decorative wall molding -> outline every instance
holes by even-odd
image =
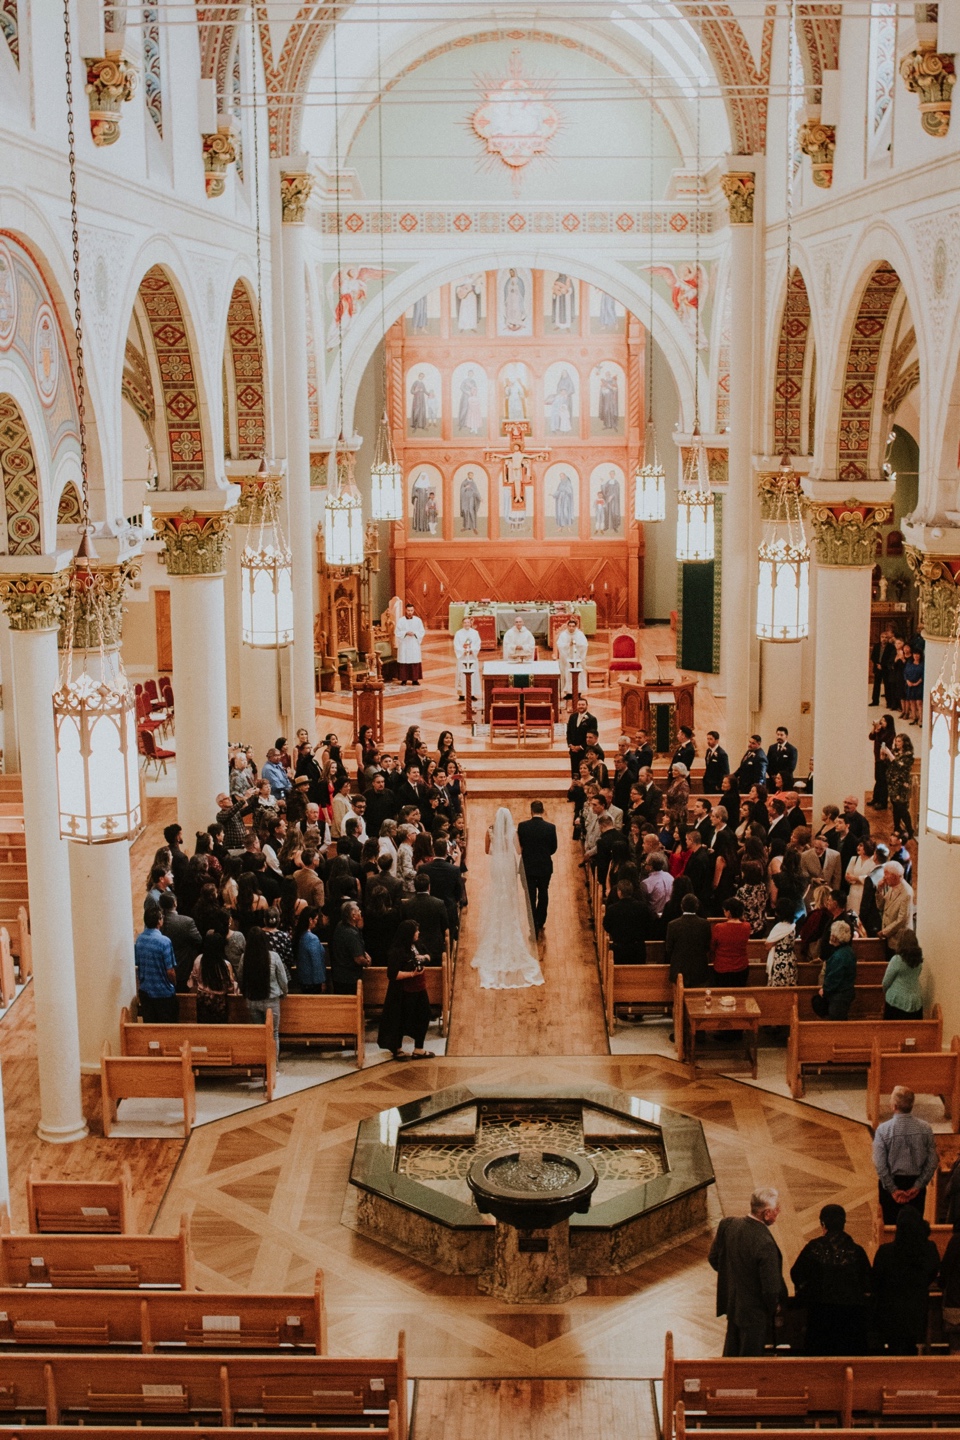
[[[955,299],[955,291],[960,273],[960,209],[953,209],[922,217],[909,223],[914,239],[914,249],[919,257],[924,285],[924,300],[931,325],[936,336],[942,337],[947,326]]]
[[[49,574],[36,574],[26,573],[0,576],[0,602],[6,612],[11,630],[21,632],[31,632],[59,629],[64,611],[69,575],[67,570]]]
[[[141,282],[139,294],[150,325],[161,382],[169,452],[171,488],[175,490],[199,490],[204,488],[205,477],[204,450],[197,379],[187,331],[178,297],[166,272],[160,265],[154,265]]]
[[[852,498],[842,505],[827,505],[807,498],[804,503],[804,511],[813,526],[816,556],[819,564],[843,567],[872,566],[876,560],[882,526],[892,515],[892,505],[867,505]]]
[[[238,280],[231,295],[227,324],[233,375],[236,412],[237,442],[236,459],[260,458],[263,454],[266,441],[264,380],[257,320],[251,296],[244,282]]]
[[[856,481],[870,478],[868,472],[874,429],[875,402],[883,340],[888,316],[900,286],[899,275],[885,260],[877,266],[863,293],[850,337],[842,392],[838,444],[838,477],[840,481]]]
[[[806,454],[802,433],[802,413],[803,383],[806,349],[810,337],[811,309],[804,277],[799,268],[795,268],[788,282],[778,344],[774,415],[774,448],[777,453]]]
[[[651,234],[674,238],[696,234],[697,220],[695,205],[681,206],[675,202],[671,205],[617,210],[604,206],[580,206],[570,210],[541,208],[528,204],[474,210],[445,207],[380,208],[355,204],[346,211],[341,205],[340,232],[357,236],[406,235],[411,237],[457,235],[476,237],[529,234],[642,236]],[[700,209],[700,235],[711,234],[728,225],[727,206]],[[337,213],[326,206],[319,217],[322,235],[337,234]]]
[[[911,545],[905,545],[904,554],[918,588],[920,604],[920,627],[929,638],[949,640],[954,637],[960,603],[960,558],[929,555]]]
[[[234,519],[234,511],[221,511],[214,513],[199,513],[187,505],[180,513],[153,515],[155,535],[164,542],[165,549],[160,558],[170,576],[214,576],[224,573],[230,526]]]

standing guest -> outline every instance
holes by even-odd
[[[651,855],[648,862],[648,873],[640,888],[658,919],[661,917],[672,892],[674,881],[668,870],[667,863],[663,854],[658,852]]]
[[[173,883],[173,875],[167,863],[158,863],[152,867],[148,879],[145,903],[159,904],[162,895],[168,891],[172,891]]]
[[[749,964],[748,947],[751,934],[751,926],[744,918],[743,904],[735,897],[731,897],[723,905],[723,920],[713,925],[710,952],[710,963],[717,983],[735,986],[746,986],[748,982],[748,970]]]
[[[857,915],[846,907],[846,900],[842,890],[831,891],[826,906],[829,913],[829,920],[821,934],[819,949],[819,958],[823,961],[827,961],[835,948],[831,935],[832,926],[835,921],[842,920],[849,926],[852,937],[863,934]]]
[[[401,922],[387,959],[388,986],[378,1031],[378,1044],[381,1049],[390,1050],[396,1060],[430,1058],[430,1052],[423,1047],[430,1021],[430,1007],[426,992],[425,957],[417,948],[419,933],[415,920],[408,919]],[[403,1049],[403,1038],[408,1035],[414,1040],[414,1050],[409,1057]]]
[[[911,1206],[922,1215],[925,1203],[926,1187],[938,1169],[939,1159],[931,1125],[912,1114],[915,1099],[914,1092],[905,1086],[897,1085],[891,1094],[894,1115],[877,1127],[873,1143],[873,1161],[878,1176],[880,1204],[885,1224],[894,1224],[902,1207]]]
[[[743,918],[750,926],[751,938],[758,938],[763,935],[766,929],[766,909],[768,897],[768,890],[764,880],[763,866],[755,860],[744,860],[741,869],[741,880],[734,896],[742,906]]]
[[[772,987],[782,987],[795,986],[797,982],[796,953],[795,948],[796,936],[795,907],[792,898],[785,897],[777,903],[775,914],[776,922],[764,941],[767,948],[767,962],[768,985]]]
[[[922,722],[922,714],[924,671],[924,656],[915,649],[911,649],[904,665],[903,677],[904,685],[904,700],[901,710],[902,715],[912,724],[920,726]]]
[[[710,729],[707,733],[707,747],[704,758],[705,766],[703,780],[704,793],[708,795],[720,793],[723,780],[730,772],[729,759],[725,750],[721,747],[719,732]]]
[[[658,938],[659,928],[656,916],[648,903],[637,891],[633,883],[628,878],[620,878],[603,914],[603,928],[610,938],[614,964],[643,964],[646,960],[645,941]]]
[[[839,806],[829,804],[822,807],[820,822],[813,838],[823,836],[826,841],[828,848],[833,849],[839,852],[839,839],[836,828],[836,820],[840,813]]]
[[[801,874],[809,881],[803,898],[809,904],[809,898],[817,887],[825,885],[832,890],[839,887],[840,879],[840,856],[838,851],[829,849],[825,834],[818,834],[813,839],[809,847],[801,854],[800,861]]]
[[[304,994],[318,994],[324,990],[326,979],[326,952],[316,933],[322,919],[322,912],[317,906],[307,906],[299,915],[293,936],[292,955],[296,969],[298,989]]]
[[[267,751],[266,762],[263,767],[261,778],[269,783],[270,792],[275,800],[283,800],[293,784],[288,771],[282,764],[281,752],[275,746]]]
[[[884,746],[889,750],[892,746],[896,735],[895,723],[892,715],[886,712],[882,717],[874,722],[869,735],[874,755],[874,786],[870,807],[880,811],[887,808],[889,801],[887,774],[889,761],[883,755]]]
[[[664,945],[665,959],[669,965],[669,978],[672,985],[682,973],[685,986],[695,988],[709,984],[710,975],[709,966],[712,927],[710,921],[697,914],[698,903],[694,894],[688,894],[682,900],[680,917],[667,924]]]
[[[139,1013],[145,1023],[176,1023],[178,1019],[178,1004],[175,986],[176,969],[173,947],[169,939],[161,933],[162,915],[159,905],[149,900],[144,909],[144,928],[134,943]]]
[[[460,628],[453,637],[454,648],[456,659],[456,683],[458,699],[462,701],[465,697],[465,671],[468,664],[472,666],[471,673],[474,677],[477,672],[477,663],[482,647],[482,640],[471,615],[465,614]],[[476,699],[475,683],[472,679],[471,692]]]
[[[231,795],[236,796],[247,794],[256,787],[257,781],[256,776],[251,766],[246,751],[240,750],[232,755],[229,768],[229,786]]]
[[[362,932],[363,918],[359,905],[352,901],[345,901],[341,908],[339,921],[334,932],[331,947],[331,966],[332,992],[338,994],[355,994],[358,981],[362,979],[363,971],[371,962],[365,947]]]
[[[727,1325],[723,1356],[761,1356],[769,1339],[777,1311],[787,1298],[782,1272],[782,1253],[769,1231],[779,1215],[779,1194],[773,1188],[758,1190],[751,1195],[749,1216],[722,1219],[708,1255],[710,1265],[718,1273],[716,1314],[727,1316]]]
[[[863,897],[864,883],[875,867],[874,862],[875,844],[868,836],[859,840],[856,847],[856,853],[848,865],[845,876],[848,908],[859,916]]]
[[[372,778],[370,786],[366,791],[366,826],[369,834],[379,836],[384,819],[395,820],[399,807],[395,794],[387,786],[384,772],[377,772]]]
[[[187,989],[196,993],[196,1019],[198,1024],[226,1023],[229,1017],[229,997],[240,992],[231,966],[225,955],[225,936],[212,930],[204,938],[201,951],[195,960],[186,985]]]
[[[728,811],[728,815],[737,814],[739,810],[740,796],[738,781],[735,775],[727,774],[722,778],[719,790],[720,802]]]
[[[308,905],[323,909],[325,894],[323,882],[319,874],[319,855],[314,849],[308,849],[303,851],[300,857],[300,865],[293,874],[298,899],[302,900]]]
[[[645,730],[638,730],[633,737],[633,749],[625,754],[625,758],[638,775],[645,768],[652,768],[654,761],[654,752]]]
[[[877,902],[882,924],[878,935],[886,941],[888,955],[892,956],[898,952],[904,932],[912,926],[913,912],[913,890],[904,878],[902,865],[895,861],[888,861],[884,868],[884,882],[877,895]]]
[[[200,849],[201,842],[208,847],[210,843],[210,837],[203,831],[198,837],[197,853],[190,857],[186,871],[177,892],[178,908],[182,915],[190,916],[206,884],[212,880],[218,879],[222,874],[221,867],[210,852]]]
[[[570,757],[571,775],[575,780],[579,774],[580,765],[586,753],[587,737],[589,733],[598,733],[598,723],[596,717],[589,712],[586,697],[582,695],[578,697],[577,706],[568,718],[566,726],[566,742]]]
[[[456,760],[456,753],[455,740],[452,732],[448,729],[444,729],[439,733],[436,746],[437,754],[437,771],[445,772],[451,760]],[[439,774],[435,783],[439,783],[440,778]]]
[[[776,738],[774,744],[767,751],[768,770],[770,774],[781,774],[781,791],[792,791],[794,783],[794,777],[798,761],[798,750],[788,739],[788,730],[786,726],[779,726],[776,731]]]
[[[344,777],[337,787],[333,802],[332,812],[331,835],[332,839],[339,839],[344,833],[344,824],[347,817],[354,814],[352,799],[352,785],[349,777]]]
[[[688,778],[696,755],[693,730],[687,726],[680,726],[678,730],[678,745],[672,757],[670,766],[668,770],[668,779],[672,781],[677,773],[676,766],[683,766],[682,772],[684,779]]]
[[[402,825],[397,828],[397,875],[401,882],[404,895],[413,895],[416,875],[416,868],[413,858],[413,845],[417,830],[411,825]]]
[[[218,810],[215,823],[222,831],[224,844],[228,854],[237,854],[243,851],[245,842],[246,830],[242,817],[252,811],[257,801],[257,791],[252,787],[245,794],[233,797],[223,792],[217,798]]]
[[[779,854],[785,848],[790,836],[790,825],[787,817],[785,800],[780,796],[772,796],[768,802],[768,812],[771,817],[766,839],[768,845],[771,849],[775,846],[779,846]]]
[[[240,990],[246,1001],[250,1022],[263,1024],[267,1009],[272,1012],[276,1052],[278,1059],[280,1047],[280,1000],[289,991],[286,971],[276,951],[270,948],[267,933],[258,926],[253,926],[246,937],[239,977]]]
[[[184,990],[196,958],[202,949],[203,939],[193,919],[178,913],[177,900],[171,890],[160,895],[159,904],[163,919],[163,935],[172,944],[175,960],[177,990]]]
[[[420,768],[414,764],[407,770],[405,778],[397,789],[396,794],[397,803],[402,808],[407,806],[414,807],[421,812],[425,812],[427,807],[427,788],[422,784]]]
[[[859,802],[857,796],[851,794],[846,797],[843,802],[842,812],[849,831],[858,839],[869,835],[870,831],[869,820],[858,810]]]
[[[846,1020],[855,995],[856,956],[851,944],[851,931],[849,925],[839,919],[831,925],[830,939],[834,948],[825,965],[823,981],[817,993],[811,997],[811,1004],[815,1014],[820,1018],[828,1018],[832,1020]]]
[[[671,782],[666,793],[665,802],[671,826],[675,828],[685,826],[690,793],[689,770],[685,763],[676,759],[670,768]]]
[[[930,1225],[917,1210],[905,1206],[897,1216],[895,1240],[880,1245],[874,1257],[871,1282],[876,1309],[877,1328],[886,1352],[892,1355],[915,1356],[927,1337],[929,1287],[940,1271],[940,1257],[936,1246],[930,1238]]]
[[[448,858],[448,842],[439,838],[433,842],[432,856],[420,869],[429,878],[431,895],[443,901],[447,912],[447,921],[451,939],[459,936],[459,910],[463,887],[462,874],[459,865]],[[546,901],[544,896],[543,912],[545,921]],[[531,891],[531,904],[533,904],[533,895]]]
[[[715,859],[713,883],[713,913],[722,913],[723,903],[735,893],[739,860],[736,838],[727,825],[728,816],[725,807],[715,805],[711,811],[713,834],[710,847]]]
[[[173,888],[179,896],[184,877],[188,866],[189,860],[183,848],[183,832],[179,824],[173,823],[164,828],[163,836],[170,853],[170,866],[173,876]]]
[[[881,688],[885,673],[893,661],[895,653],[892,634],[885,629],[871,648],[870,656],[872,668],[872,688],[870,708],[879,708]]]
[[[534,800],[530,806],[531,818],[517,825],[517,838],[537,936],[544,932],[548,910],[550,881],[553,873],[553,858],[558,846],[556,826],[544,819],[544,807],[542,801]]]
[[[800,1252],[790,1271],[798,1302],[807,1310],[805,1353],[809,1355],[862,1355],[867,1353],[871,1273],[870,1261],[865,1251],[845,1232],[846,1212],[839,1204],[826,1204],[819,1213],[821,1235],[808,1242]]]
[[[766,779],[767,769],[767,756],[763,749],[761,736],[755,734],[749,738],[746,752],[742,758],[736,773],[740,794],[746,793],[754,785],[762,785]]]
[[[401,772],[405,773],[411,765],[418,764],[417,757],[417,751],[422,739],[419,726],[412,725],[407,730],[401,743],[398,755],[398,764]]]
[[[373,882],[370,887],[364,906],[364,940],[366,949],[374,966],[386,966],[388,953],[402,919],[396,898],[383,884]]]
[[[441,899],[430,894],[430,879],[421,869],[416,875],[414,883],[414,895],[401,901],[402,918],[415,920],[421,937],[421,945],[432,965],[441,965],[444,951],[448,949],[448,923],[446,907]]]
[[[786,809],[785,813],[789,826],[791,837],[793,837],[800,828],[809,829],[806,818],[801,807],[799,793],[795,790],[789,789],[782,794]]]
[[[401,687],[411,683],[415,686],[419,686],[422,676],[422,644],[425,632],[423,621],[416,616],[415,607],[411,601],[405,605],[404,615],[397,620],[395,626],[395,638],[397,650],[398,671]]]
[[[904,879],[908,884],[912,884],[913,866],[910,853],[906,847],[906,836],[900,831],[896,829],[891,831],[889,859],[898,863],[903,867]]]
[[[913,929],[907,928],[902,931],[898,949],[888,962],[882,981],[885,1001],[884,1019],[919,1020],[923,1018],[923,1001],[920,980],[923,958],[923,953]]]
[[[697,899],[702,913],[707,914],[711,903],[713,892],[713,880],[716,862],[713,854],[703,842],[700,831],[696,828],[692,828],[687,831],[686,840],[689,854],[683,873],[689,879],[693,893]]]
[[[914,753],[912,741],[908,735],[898,733],[894,739],[892,747],[882,746],[881,755],[887,763],[887,783],[894,824],[907,841],[914,839],[913,824],[909,809]]]
[[[354,756],[357,769],[357,791],[364,791],[366,784],[366,771],[375,767],[378,754],[378,749],[375,743],[373,728],[368,723],[359,728],[357,739],[354,748]]]
[[[883,882],[883,873],[884,867],[890,857],[888,847],[881,843],[874,846],[873,868],[863,883],[863,891],[859,913],[860,922],[866,935],[876,938],[882,925],[882,920],[877,902],[877,893]]]
[[[709,799],[702,797],[696,797],[693,802],[694,816],[694,825],[700,835],[704,845],[709,846],[713,833],[713,825],[710,817],[711,805]]]
[[[953,1233],[944,1253],[939,1273],[940,1288],[942,1293],[942,1309],[945,1333],[952,1354],[956,1354],[960,1348],[960,1220],[954,1220],[953,1225]]]

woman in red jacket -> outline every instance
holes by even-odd
[[[744,909],[742,902],[732,896],[723,905],[724,919],[713,926],[710,960],[717,985],[746,986],[748,982],[748,944],[751,933],[751,925],[743,919]]]

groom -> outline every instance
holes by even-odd
[[[552,857],[557,849],[557,831],[554,825],[543,818],[544,807],[541,801],[535,800],[530,804],[531,818],[517,825],[517,833],[536,932],[538,939],[544,930],[548,907],[548,891],[553,869]]]

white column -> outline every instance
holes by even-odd
[[[20,593],[5,594],[11,625],[10,641],[24,787],[24,822],[33,964],[40,1109],[39,1136],[46,1141],[63,1144],[84,1138],[87,1132],[81,1101],[77,1002],[73,938],[66,916],[70,908],[70,873],[66,843],[59,837],[59,807],[52,698],[59,681],[58,634],[60,607],[56,592],[59,576],[21,577]],[[33,591],[25,595],[23,584]]]
[[[217,815],[216,795],[228,787],[228,731],[226,707],[226,671],[224,641],[224,575],[219,574],[171,577],[171,617],[176,715],[177,817],[189,847],[196,832],[204,829]]]
[[[778,727],[784,725],[788,728],[791,741],[799,746],[797,776],[804,775],[807,757],[799,747],[802,684],[802,642],[762,641],[760,645],[760,707],[757,728],[765,742],[771,742]]]
[[[283,403],[286,426],[287,471],[287,505],[292,568],[294,635],[292,659],[290,732],[303,725],[313,735],[316,709],[314,658],[314,542],[311,524],[309,422],[307,387],[307,359],[304,216],[313,180],[305,170],[283,170],[280,177],[282,222],[280,232],[283,309]]]
[[[753,172],[733,172],[721,178],[728,200],[731,223],[729,232],[731,301],[733,321],[730,336],[730,419],[728,455],[729,483],[723,498],[723,531],[721,593],[721,683],[726,702],[725,747],[731,755],[741,755],[753,730],[750,670],[757,575],[756,547],[751,543],[752,516],[755,505],[753,462],[755,297],[756,281]]]
[[[872,786],[872,750],[867,738],[870,730],[867,680],[871,593],[871,567],[864,565],[845,566],[817,563],[814,571],[817,590],[815,656],[814,737],[813,746],[816,808],[828,803],[841,804],[845,795],[856,794],[862,810],[866,790]]]
[[[68,843],[79,1029],[80,1065],[82,1073],[99,1073],[103,1041],[109,1041],[113,1053],[119,1053],[119,1021],[121,1007],[129,1005],[136,991],[134,956],[134,932],[131,902],[130,844],[124,840],[95,845]]]

